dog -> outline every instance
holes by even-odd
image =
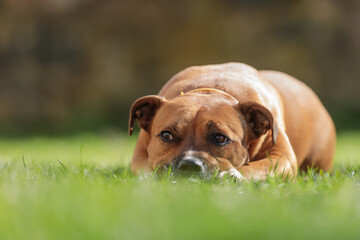
[[[296,177],[299,168],[304,171],[309,167],[331,171],[336,140],[335,126],[330,116],[317,96],[310,88],[300,81],[284,73],[276,71],[258,70],[248,65],[240,63],[221,64],[189,67],[175,75],[163,86],[158,95],[145,96],[136,100],[130,109],[129,132],[131,136],[136,119],[141,128],[132,159],[131,168],[133,172],[152,171],[161,167],[171,167],[175,172],[187,174],[197,174],[205,178],[210,177],[217,172],[220,177],[227,174],[240,181],[251,179],[264,180],[268,176]]]

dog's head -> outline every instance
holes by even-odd
[[[238,103],[236,99],[225,93],[215,90],[204,89],[200,91],[192,91],[170,100],[155,95],[143,97],[135,101],[130,110],[129,131],[130,136],[136,119],[140,127],[150,135],[150,142],[148,146],[148,160],[150,167],[154,169],[162,165],[167,166],[171,164],[174,171],[185,173],[198,173],[205,177],[210,175],[217,169],[224,171],[231,168],[238,168],[249,161],[248,147],[252,142],[272,129],[273,145],[276,140],[276,128],[271,112],[263,106],[254,102]]]

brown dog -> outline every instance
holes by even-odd
[[[303,83],[284,73],[273,71],[259,71],[247,65],[238,63],[227,63],[218,65],[196,66],[185,69],[170,79],[157,95],[146,96],[136,100],[130,110],[129,131],[130,136],[136,119],[141,129],[133,157],[131,167],[134,172],[145,171],[152,171],[160,166],[171,166],[175,171],[197,173],[205,177],[211,176],[218,168],[222,177],[226,172],[239,180],[245,179],[265,179],[267,175],[275,174],[296,176],[298,167],[305,169],[310,166],[328,171],[332,166],[336,137],[333,121],[315,93]]]

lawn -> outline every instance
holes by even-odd
[[[42,138],[0,139],[0,239],[256,239],[360,239],[360,132],[344,132],[339,134],[334,169],[333,173],[304,173],[292,182],[284,182],[277,178],[270,178],[265,182],[235,183],[229,180],[208,182],[204,182],[197,179],[176,179],[166,175],[162,176],[134,177],[129,171],[129,164],[136,137],[129,137],[124,134],[84,134],[70,137],[54,138]]]

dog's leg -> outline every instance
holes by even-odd
[[[258,160],[251,161],[247,164],[242,166],[238,169],[241,174],[247,179],[260,180],[265,180],[267,176],[273,176],[275,175],[284,177],[282,178],[291,177],[295,177],[297,174],[297,164],[296,157],[288,138],[284,132],[279,134],[277,144],[271,148],[267,151],[265,151],[258,156]]]
[[[131,170],[136,173],[141,173],[142,171],[146,172],[147,171],[151,171],[150,166],[149,168],[148,157],[147,148],[149,144],[150,140],[150,138],[149,134],[142,129],[141,128],[139,135],[138,140],[135,147],[134,153],[131,164]]]

